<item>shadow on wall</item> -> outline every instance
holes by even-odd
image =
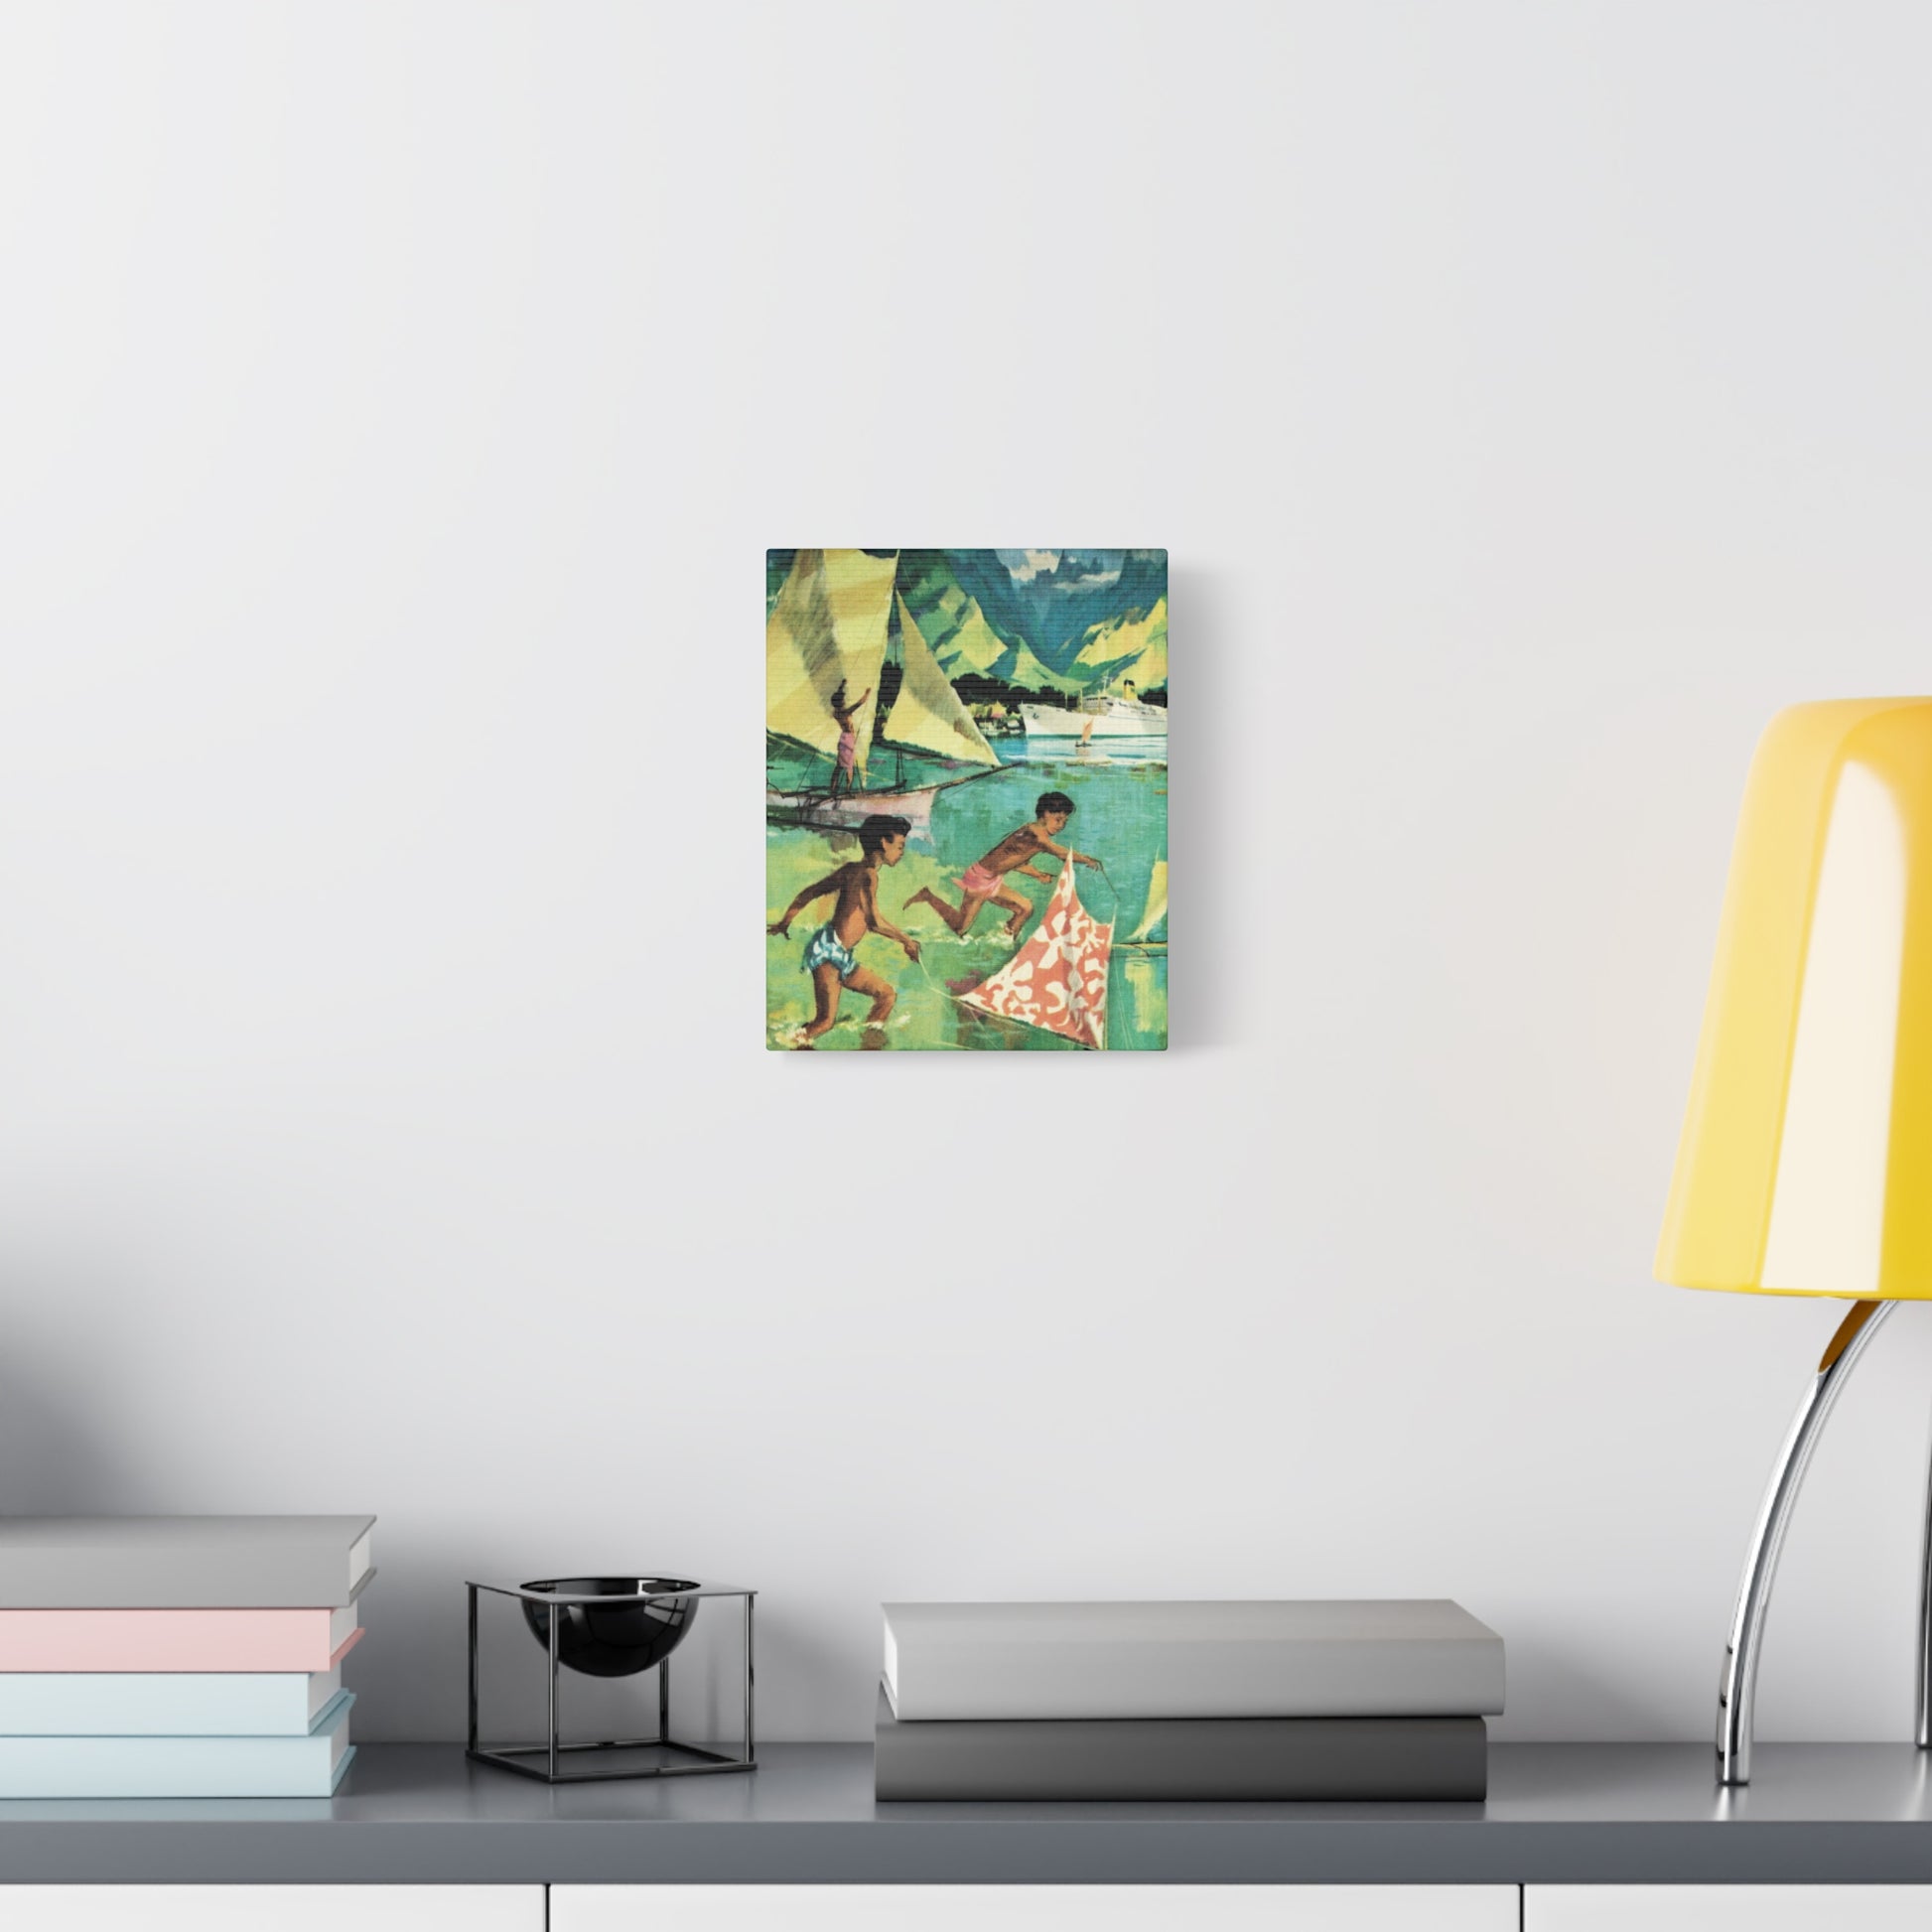
[[[84,1401],[58,1372],[37,1372],[32,1348],[15,1343],[0,1354],[0,1515],[42,1515],[133,1513],[154,1507],[139,1476],[88,1426]]]
[[[1507,1647],[1506,1707],[1502,1718],[1489,1721],[1495,1741],[1541,1741],[1535,1736],[1519,1740],[1511,1725],[1509,1707],[1536,1709],[1557,1723],[1542,1735],[1617,1742],[1708,1739],[1716,1724],[1716,1692],[1707,1700],[1686,1696],[1682,1683],[1660,1677],[1629,1655],[1608,1662],[1608,1648],[1594,1632],[1582,1636],[1563,1627],[1560,1618],[1526,1617],[1520,1620],[1498,1619]]]
[[[1182,637],[1177,707],[1170,723],[1171,769],[1179,771],[1179,789],[1170,793],[1171,929],[1181,932],[1181,971],[1175,976],[1170,958],[1170,1051],[1187,1051],[1231,1043],[1232,976],[1237,955],[1232,919],[1240,900],[1231,873],[1231,841],[1214,836],[1214,828],[1232,823],[1233,804],[1227,749],[1244,741],[1230,669],[1235,660],[1226,628],[1226,604],[1210,575],[1183,567],[1170,570],[1170,610]]]

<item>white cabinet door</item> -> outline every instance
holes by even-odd
[[[545,1903],[543,1886],[227,1885],[0,1885],[0,1932],[544,1932]]]
[[[1524,1932],[1927,1932],[1932,1926],[1932,1886],[1866,1885],[1529,1886],[1525,1890]]]
[[[1171,1885],[578,1886],[559,1884],[551,1889],[550,1932],[663,1932],[670,1926],[702,1927],[704,1932],[1517,1932],[1519,1903],[1516,1886],[1335,1886]]]

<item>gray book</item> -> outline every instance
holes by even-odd
[[[882,1801],[1481,1801],[1486,1795],[1486,1725],[1481,1718],[1201,1719],[907,1722],[895,1718],[882,1686],[875,1734],[876,1797]]]
[[[350,1603],[371,1576],[371,1516],[308,1516],[0,1517],[0,1608],[336,1608]]]
[[[1159,1718],[1472,1717],[1497,1714],[1503,1709],[1504,1657],[1501,1637],[1448,1599],[886,1604],[883,1679],[896,1716],[908,1722]]]

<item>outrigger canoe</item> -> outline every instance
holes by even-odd
[[[928,847],[932,846],[931,813],[938,794],[987,774],[977,770],[931,785],[833,793],[824,787],[787,791],[766,785],[766,822],[825,830],[856,831],[870,815],[903,816],[912,826],[908,838]]]

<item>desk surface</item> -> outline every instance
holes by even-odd
[[[870,1745],[767,1744],[756,1773],[555,1789],[467,1762],[455,1745],[364,1745],[334,1800],[0,1801],[0,1882],[1269,1882],[1280,1883],[1932,1882],[1932,1755],[1905,1745],[1758,1745],[1752,1785],[1727,1794],[1715,1787],[1713,1753],[1706,1745],[1493,1745],[1486,1805],[1146,1804],[874,1804]]]

